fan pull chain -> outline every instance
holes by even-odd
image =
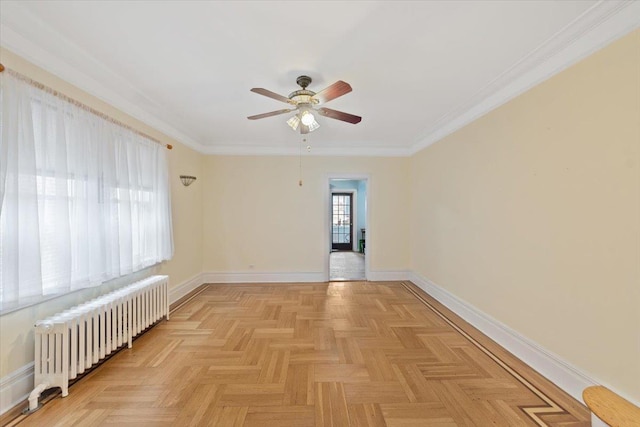
[[[299,186],[303,186],[302,175],[302,149],[303,143],[307,142],[307,138],[303,138],[300,144],[299,149]],[[311,152],[311,145],[307,145],[306,148],[307,152]]]
[[[299,185],[300,187],[303,185],[302,176],[302,144],[307,141],[306,140],[304,137],[299,146]]]

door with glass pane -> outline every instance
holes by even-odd
[[[352,198],[352,193],[332,193],[332,250],[352,250],[353,223]]]

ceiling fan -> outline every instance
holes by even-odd
[[[325,103],[348,93],[352,91],[351,85],[343,81],[338,81],[321,91],[317,93],[307,89],[307,87],[313,80],[307,76],[299,76],[295,81],[302,89],[290,93],[288,97],[283,96],[263,88],[251,88],[252,92],[292,105],[294,108],[279,110],[247,117],[251,120],[255,120],[296,111],[298,112],[286,122],[295,132],[299,129],[301,134],[306,134],[315,130],[320,126],[313,113],[317,113],[322,116],[354,124],[360,123],[362,117],[351,114],[323,107],[316,108],[317,105]]]

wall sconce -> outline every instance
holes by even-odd
[[[180,174],[180,179],[182,183],[184,186],[188,186],[192,184],[196,179],[196,177],[195,176],[181,175]]]

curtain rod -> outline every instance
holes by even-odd
[[[0,73],[6,71],[13,76],[33,86],[57,97],[73,104],[76,106],[81,108],[110,122],[127,129],[156,143],[161,145],[170,150],[174,147],[170,144],[164,143],[134,128],[111,117],[68,96],[30,78],[14,70],[5,68],[0,62]]]

